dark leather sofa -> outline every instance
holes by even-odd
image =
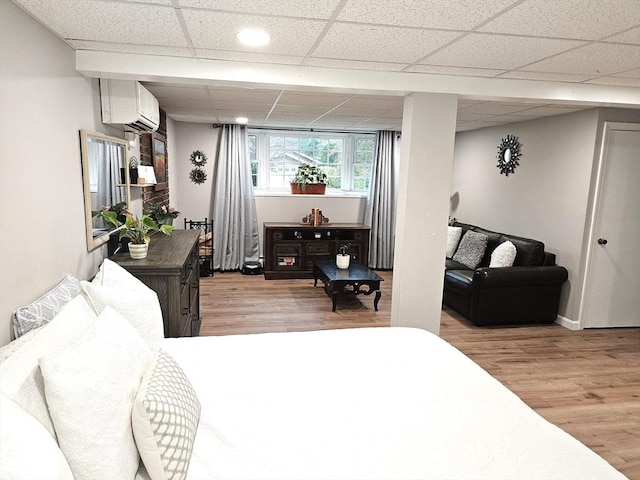
[[[470,229],[488,236],[487,246],[484,257],[477,268],[473,270],[450,259],[446,260],[443,303],[470,320],[476,326],[545,323],[553,323],[557,317],[562,286],[569,276],[566,268],[555,265],[555,255],[546,251],[543,243],[539,241],[502,233],[493,232],[474,225],[456,223],[455,226],[462,227],[462,236]],[[489,268],[492,252],[498,245],[509,239],[516,247],[516,256],[512,267]]]

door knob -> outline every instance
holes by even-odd
[[[605,239],[601,238],[600,237],[597,241],[598,244],[601,245],[605,245],[609,242]]]

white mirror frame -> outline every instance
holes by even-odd
[[[124,166],[126,180],[124,185],[126,202],[128,207],[130,204],[130,184],[128,162],[128,142],[124,139],[109,136],[102,133],[80,130],[81,155],[85,212],[86,235],[88,251],[92,251],[108,242],[111,234],[119,229],[115,229],[100,235],[94,236],[93,232],[92,201],[92,194],[90,184],[90,177],[89,170],[90,166],[89,155],[89,140],[95,139],[117,144],[124,148]],[[99,204],[95,210],[102,208]]]

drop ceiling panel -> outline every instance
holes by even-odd
[[[263,16],[272,15],[288,16],[292,17],[305,18],[328,19],[333,11],[340,2],[340,0],[315,0],[311,1],[297,0],[265,0],[255,1],[223,0],[179,0],[180,6],[206,9],[221,10],[242,13],[251,13]]]
[[[537,62],[527,66],[526,70],[548,72],[563,72],[567,73],[597,76],[613,74],[630,70],[637,66],[640,59],[640,46],[632,45],[595,43]]]
[[[321,57],[349,59],[354,60],[369,60],[379,62],[412,63],[459,36],[457,32],[434,31],[384,26],[335,23],[312,55]]]
[[[595,40],[611,35],[635,26],[640,22],[640,8],[637,0],[555,0],[546,2],[532,1],[527,1],[517,5],[494,20],[481,27],[478,31],[557,38]],[[544,21],[539,21],[542,8],[544,12]]]
[[[514,69],[558,53],[584,44],[584,42],[574,41],[512,36],[500,36],[481,34],[471,34],[433,54],[421,63],[433,65],[442,65],[457,66],[462,65],[475,68]]]
[[[194,47],[200,49],[210,49],[219,50],[253,52],[254,49],[239,44],[236,37],[236,33],[245,28],[253,28],[257,25],[269,32],[271,36],[271,43],[260,51],[266,54],[305,56],[324,27],[324,23],[319,21],[301,19],[243,15],[200,10],[183,10],[183,16]]]
[[[488,19],[516,1],[517,0],[424,0],[420,1],[388,0],[379,3],[376,8],[371,8],[371,0],[351,0],[345,5],[337,20],[346,21],[439,29],[471,29]]]

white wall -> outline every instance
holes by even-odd
[[[170,159],[169,168],[171,199],[174,205],[182,214],[176,226],[183,227],[182,218],[197,220],[211,217],[213,178],[213,173],[218,149],[219,129],[215,129],[209,124],[174,122],[174,135],[171,142],[176,144],[176,153],[173,160]],[[260,238],[260,251],[262,256],[263,243],[262,238],[264,222],[298,222],[313,208],[320,208],[332,223],[363,223],[366,199],[362,197],[344,196],[339,197],[308,195],[258,195],[256,197],[256,206]],[[189,180],[189,173],[193,167],[189,160],[193,150],[199,150],[205,153],[208,159],[204,167],[208,178],[204,184],[195,184]]]
[[[0,346],[10,341],[10,316],[16,307],[30,303],[61,280],[67,272],[84,279],[93,276],[102,260],[105,247],[88,254],[86,242],[79,134],[81,128],[123,137],[121,132],[105,129],[101,122],[97,81],[86,79],[76,72],[74,51],[10,2],[2,0],[0,4],[0,196],[2,200],[0,214]]]
[[[456,140],[452,189],[452,214],[461,221],[479,225],[489,229],[537,239],[544,242],[547,250],[557,255],[557,263],[567,268],[569,279],[563,290],[559,314],[570,320],[577,322],[583,271],[584,255],[583,243],[592,188],[592,170],[599,146],[598,141],[602,113],[598,108],[575,113],[489,128],[458,134]],[[521,144],[522,157],[515,173],[507,177],[498,172],[496,155],[498,146],[507,134],[517,135]],[[623,110],[607,111],[608,116],[627,118],[628,112]]]

